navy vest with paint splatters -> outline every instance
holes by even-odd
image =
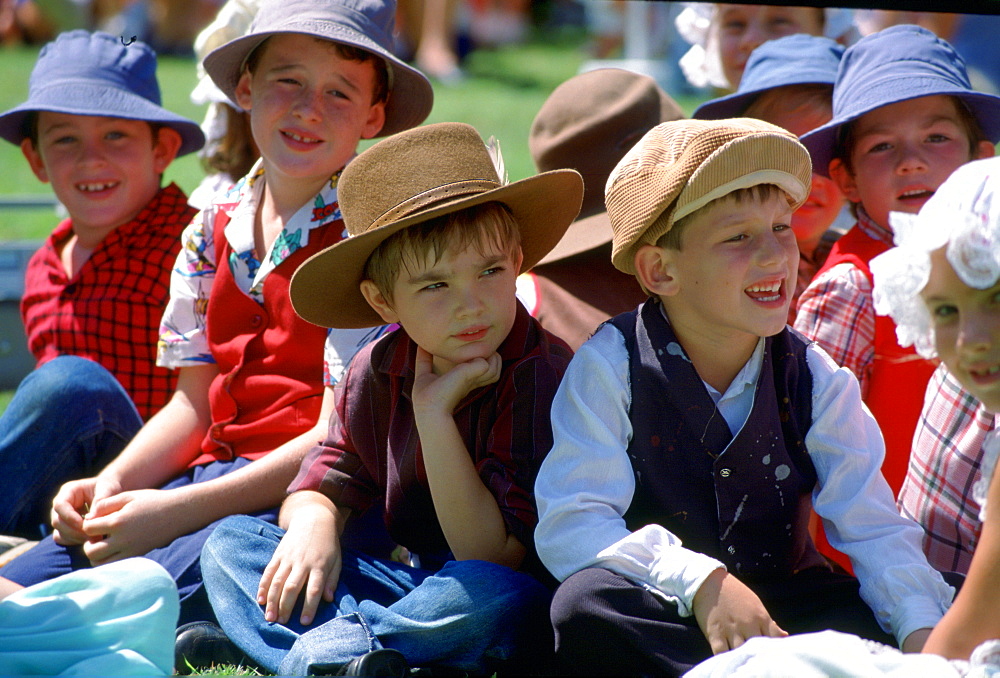
[[[808,340],[789,328],[767,339],[751,412],[741,430],[734,436],[677,340],[656,299],[651,299],[635,310],[609,320],[623,333],[630,358],[632,439],[627,450],[636,476],[636,492],[624,518],[631,531],[655,522],[682,539],[685,547],[711,556],[725,563],[731,573],[765,577],[788,574],[826,562],[817,552],[808,533],[812,491],[816,482],[816,471],[805,449],[804,438],[811,422],[812,378],[805,359]]]

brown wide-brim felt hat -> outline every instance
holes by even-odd
[[[569,229],[558,245],[539,264],[546,264],[570,257],[611,242],[612,233],[604,202],[604,189],[608,176],[627,151],[651,128],[660,123],[683,118],[684,114],[679,105],[648,76],[617,68],[600,68],[577,75],[556,87],[539,110],[532,124],[529,135],[529,149],[536,167],[541,172],[564,168],[576,169],[583,176],[585,187],[580,217]]]
[[[359,290],[365,265],[372,252],[389,237],[407,227],[487,202],[500,202],[509,208],[519,228],[523,258],[520,273],[531,268],[554,247],[578,214],[583,197],[583,180],[575,170],[555,170],[507,184],[499,175],[489,150],[473,126],[462,123],[439,123],[409,130],[378,142],[352,160],[342,172],[338,185],[338,199],[349,237],[310,257],[293,275],[290,290],[292,305],[300,317],[316,325],[338,328],[364,328],[384,323]]]
[[[425,75],[392,54],[396,3],[384,0],[263,0],[247,34],[224,44],[208,54],[203,63],[205,70],[223,93],[235,102],[235,91],[248,56],[268,38],[275,35],[292,33],[306,35],[366,50],[386,62],[390,75],[390,92],[386,104],[384,125],[376,136],[387,136],[420,124],[428,117],[433,105],[433,89]]]
[[[791,197],[793,211],[807,199],[811,187],[812,163],[807,150],[791,132],[763,121],[746,118],[722,120],[688,120],[663,123],[650,130],[625,156],[613,170],[606,187],[606,202],[613,232],[612,264],[622,272],[634,274],[634,255],[643,244],[653,245],[680,219],[736,190],[764,184],[776,185]]]

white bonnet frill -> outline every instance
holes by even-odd
[[[698,88],[711,87],[735,90],[740,83],[729,83],[724,73],[720,58],[718,40],[718,31],[710,31],[717,7],[717,3],[699,2],[684,2],[685,8],[676,16],[675,25],[681,37],[692,46],[680,59],[679,64],[686,78],[691,85]],[[854,10],[841,8],[824,8],[824,36],[848,45],[858,37],[853,21]]]
[[[947,259],[961,280],[972,288],[987,289],[1000,278],[1000,157],[974,161],[960,167],[942,184],[916,215],[892,211],[889,216],[896,246],[873,259],[870,264],[874,282],[873,299],[876,312],[881,315],[890,315],[895,323],[898,341],[901,346],[913,345],[920,355],[929,359],[936,356],[932,319],[919,295],[930,279],[930,252],[946,247]]]

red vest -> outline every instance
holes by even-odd
[[[890,316],[877,315],[875,323],[874,354],[866,403],[879,425],[885,439],[886,455],[881,469],[894,494],[898,495],[906,474],[914,434],[922,408],[926,387],[936,364],[920,357],[912,347],[902,348],[896,340],[896,327]],[[875,256],[889,249],[890,245],[873,238],[856,226],[835,243],[824,265],[817,275],[840,263],[850,263],[862,271],[871,284],[872,278],[869,263]]]
[[[290,279],[298,266],[313,254],[342,239],[343,223],[339,219],[309,233],[309,244],[296,251],[267,275],[264,305],[259,304],[237,286],[228,263],[232,250],[223,233],[230,216],[221,210],[214,225],[217,272],[207,308],[206,331],[210,349],[219,369],[209,391],[212,424],[202,443],[202,453],[190,466],[239,457],[257,459],[312,427],[319,417],[323,393],[323,354],[327,330],[302,320],[293,310],[289,296]]]

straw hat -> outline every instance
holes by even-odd
[[[584,200],[579,219],[571,226],[561,241],[539,264],[548,264],[611,242],[612,234],[604,203],[604,186],[612,169],[641,136],[658,123],[683,118],[683,112],[675,101],[660,88],[652,78],[622,69],[604,68],[583,73],[567,80],[556,88],[541,107],[532,124],[529,137],[529,148],[536,167],[541,172],[563,168],[577,169],[585,181]]]
[[[622,272],[634,274],[634,254],[643,244],[654,244],[680,219],[733,191],[762,184],[774,184],[783,189],[794,201],[793,209],[801,205],[809,195],[812,169],[808,153],[793,134],[777,126],[755,119],[737,118],[720,121],[687,120],[663,123],[650,130],[616,167],[609,178],[606,189],[606,203],[614,234],[612,262]],[[649,228],[664,214],[668,217],[655,229]]]
[[[204,68],[226,96],[235,102],[235,90],[248,55],[269,37],[277,34],[292,33],[307,35],[363,49],[383,59],[389,69],[390,95],[385,108],[385,123],[377,136],[387,136],[420,124],[430,113],[433,103],[433,91],[429,81],[420,71],[410,66],[393,54],[396,3],[392,0],[263,0],[248,33],[213,50],[204,60]]]
[[[583,193],[583,180],[575,170],[555,170],[507,184],[500,178],[489,150],[473,127],[462,123],[441,123],[408,130],[375,144],[351,161],[342,173],[338,185],[338,196],[345,224],[350,237],[310,257],[294,274],[289,292],[296,312],[308,322],[327,327],[360,328],[383,323],[359,291],[364,267],[370,255],[387,238],[405,228],[473,206],[497,200],[509,208],[520,230],[523,259],[521,272],[528,270],[555,246],[579,212]]]

